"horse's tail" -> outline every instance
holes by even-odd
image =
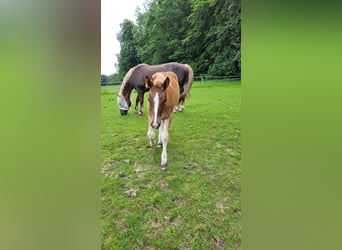
[[[187,67],[188,73],[188,79],[186,83],[184,85],[184,91],[181,93],[180,98],[186,98],[190,97],[190,91],[192,84],[194,80],[194,74],[192,69],[190,65],[186,64],[185,65],[186,69]]]

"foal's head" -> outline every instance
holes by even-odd
[[[166,91],[167,86],[168,88],[169,82],[170,82],[169,77],[165,77],[163,74],[158,72],[153,75],[152,76],[152,80],[147,76],[145,76],[145,86],[146,88],[150,88],[149,93],[148,99],[149,105],[149,115],[151,123],[150,124],[152,128],[157,129],[159,128],[161,122],[162,116],[163,111],[167,100]]]

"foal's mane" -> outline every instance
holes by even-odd
[[[154,79],[153,82],[153,86],[160,87],[163,85],[166,78],[167,77],[163,74],[159,72],[158,72],[153,75]]]

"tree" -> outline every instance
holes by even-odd
[[[136,13],[137,18],[136,25],[125,19],[119,38],[122,42],[121,47],[121,52],[119,58],[119,72],[124,72],[137,63],[159,64],[171,61],[191,64],[195,74],[206,74],[222,76],[240,76],[241,72],[241,21],[240,17],[241,5],[240,0],[145,0],[145,10],[142,14],[139,10]]]
[[[155,0],[148,2],[148,10],[143,13],[138,13],[137,24],[135,31],[135,42],[140,60],[147,63],[154,64],[158,64],[173,61],[184,62],[186,52],[182,44],[182,40],[186,37],[187,23],[187,17],[191,11],[190,1],[178,0],[169,1],[167,0]]]
[[[132,21],[125,19],[123,23],[120,24],[121,29],[119,33],[117,34],[117,38],[120,43],[121,48],[120,53],[118,57],[118,63],[119,69],[118,74],[121,79],[129,69],[139,63],[137,56],[136,48],[135,48],[133,40],[133,32],[134,24]]]
[[[209,33],[213,35],[215,39],[215,43],[213,45],[213,54],[212,52],[213,59],[213,63],[209,67],[208,74],[215,75],[223,76],[227,75],[234,76],[241,76],[241,55],[240,50],[241,48],[240,43],[241,32],[240,9],[241,9],[240,2],[235,0],[231,1],[217,1],[215,9],[215,13],[214,24],[210,29]]]
[[[190,26],[187,33],[187,37],[183,41],[192,57],[192,65],[196,73],[204,74],[206,73],[214,75],[240,75],[240,0],[193,0],[193,10],[189,17]]]

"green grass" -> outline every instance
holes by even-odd
[[[102,87],[101,137],[103,162],[101,196],[101,223],[102,249],[240,249],[241,241],[240,165],[241,155],[240,132],[240,82],[208,82],[203,84],[195,82],[191,90],[191,98],[186,100],[186,108],[184,112],[174,114],[173,121],[169,131],[168,156],[168,166],[166,172],[160,169],[161,148],[148,148],[149,142],[147,135],[147,104],[145,100],[145,115],[136,116],[131,108],[127,116],[121,116],[115,100],[120,86]],[[136,190],[136,196],[129,196],[125,192],[129,190]],[[135,91],[132,100],[134,105],[136,95]]]

